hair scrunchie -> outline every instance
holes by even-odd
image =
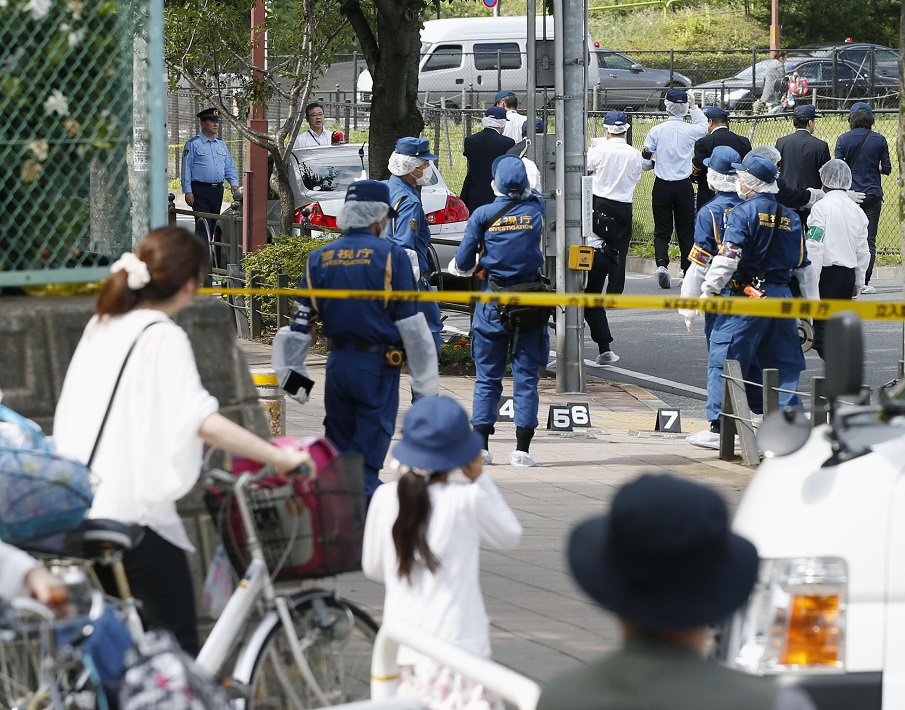
[[[111,274],[119,272],[124,270],[127,275],[127,284],[130,289],[134,291],[140,290],[149,284],[151,279],[147,264],[140,259],[132,252],[125,252],[121,256],[111,267]]]

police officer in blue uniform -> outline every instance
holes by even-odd
[[[390,200],[396,214],[389,222],[388,238],[405,249],[409,255],[419,291],[431,291],[427,278],[429,274],[428,251],[431,235],[418,188],[437,181],[431,161],[436,160],[437,156],[429,152],[429,143],[427,139],[404,137],[398,140],[387,165],[392,174],[387,183],[390,193]],[[418,302],[418,310],[423,313],[433,335],[438,357],[440,352],[440,334],[442,327],[440,308],[436,302]]]
[[[184,146],[182,165],[182,187],[187,205],[194,211],[219,214],[223,200],[224,190],[223,185],[224,179],[228,182],[233,193],[238,189],[238,177],[235,165],[225,142],[217,137],[220,126],[220,110],[215,108],[207,108],[198,113],[197,117],[201,120],[201,133],[188,141]],[[206,241],[213,237],[216,220],[208,217],[207,222],[199,220],[196,225],[196,232]]]
[[[404,350],[412,380],[412,389],[418,395],[437,395],[439,391],[437,356],[426,322],[414,302],[388,299],[370,300],[329,299],[301,297],[296,300],[296,312],[290,328],[303,345],[295,350],[302,363],[310,345],[309,331],[315,319],[322,321],[322,332],[331,342],[326,368],[325,399],[325,435],[343,451],[359,452],[364,456],[366,500],[371,496],[380,482],[378,477],[394,432],[399,400],[399,382]],[[349,186],[337,224],[346,233],[336,241],[312,251],[298,288],[412,291],[416,288],[406,251],[381,236],[394,214],[386,184],[365,179]]]
[[[541,270],[544,260],[540,247],[546,210],[542,195],[530,188],[524,163],[515,155],[504,155],[497,158],[492,166],[495,201],[480,207],[471,215],[462,241],[448,270],[455,275],[464,276],[473,274],[479,264],[485,275],[483,290],[526,290],[541,281]],[[484,461],[490,464],[489,437],[494,431],[507,361],[511,360],[517,447],[508,457],[512,466],[531,466],[535,463],[528,450],[538,423],[537,415],[539,398],[537,387],[541,368],[546,365],[549,349],[549,339],[546,323],[531,329],[510,331],[501,323],[500,308],[494,304],[477,303],[474,314],[472,351],[477,375],[473,400],[472,426],[484,439]]]
[[[702,294],[747,298],[752,297],[792,298],[790,283],[793,270],[810,270],[800,218],[793,210],[781,206],[775,198],[777,167],[765,157],[749,153],[742,163],[735,163],[738,196],[745,200],[729,213],[722,244],[717,255],[712,258],[702,285]],[[806,367],[795,319],[718,314],[710,338],[706,415],[711,422],[719,419],[722,402],[722,375],[726,359],[738,360],[744,373],[755,360],[764,368],[775,368],[779,371],[780,405],[801,407],[801,398],[793,392],[798,389],[800,373]]]

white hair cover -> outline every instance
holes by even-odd
[[[819,173],[822,184],[830,189],[838,189],[847,190],[851,188],[852,182],[852,173],[850,167],[845,161],[838,159],[831,159],[820,168]]]
[[[665,109],[668,114],[678,117],[683,117],[687,115],[688,111],[688,103],[676,103],[669,101],[664,101]]]
[[[722,174],[712,169],[708,168],[707,177],[707,182],[710,188],[715,192],[727,192],[734,193],[736,189],[736,174]]]
[[[418,168],[426,160],[416,156],[411,156],[393,152],[388,162],[388,169],[393,175],[400,176],[408,175],[414,170]]]
[[[778,185],[776,181],[766,182],[745,171],[739,171],[737,174],[740,182],[749,189],[757,193],[776,194],[779,190]]]
[[[497,129],[502,128],[507,124],[507,119],[498,119],[491,116],[484,116],[482,119],[482,126],[486,128],[495,128]]]
[[[366,228],[381,221],[388,213],[390,206],[382,202],[364,202],[353,201],[344,203],[337,217],[337,225],[340,230],[345,232],[351,229]]]

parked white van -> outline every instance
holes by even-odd
[[[502,89],[512,89],[522,101],[527,88],[526,50],[527,40],[527,16],[522,16],[443,19],[425,22],[421,34],[421,57],[419,67],[419,91],[423,103],[436,106],[444,99],[448,107],[492,105],[494,96]],[[600,79],[593,42],[588,34],[586,39],[590,66],[588,70],[588,89],[592,88]],[[373,81],[369,71],[365,70],[358,78],[358,103],[370,103]],[[553,39],[553,18],[537,16],[536,21],[536,39]]]

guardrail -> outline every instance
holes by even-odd
[[[442,663],[451,669],[476,682],[516,706],[520,710],[535,710],[540,694],[540,686],[533,681],[498,663],[477,657],[450,644],[439,640],[415,626],[399,622],[385,622],[378,632],[373,650],[371,670],[371,700],[382,701],[394,698],[398,683],[396,658],[399,646],[404,645]]]

